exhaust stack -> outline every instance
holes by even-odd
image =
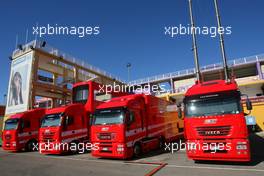
[[[220,44],[222,57],[223,64],[225,77],[225,81],[228,82],[230,81],[228,67],[227,62],[225,49],[223,35],[222,33],[219,33]],[[222,28],[221,23],[221,21],[219,13],[218,4],[218,0],[214,0],[215,9],[217,21],[218,29],[221,28]]]
[[[194,22],[192,10],[192,0],[189,0],[189,9],[191,24],[191,26],[192,40],[193,44],[192,49],[194,53],[195,66],[195,70],[196,74],[197,83],[201,82],[201,77],[199,64],[198,53],[196,39],[196,35],[194,31],[195,27]]]

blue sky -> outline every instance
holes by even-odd
[[[100,26],[100,34],[96,36],[80,38],[76,36],[59,35],[46,36],[40,39],[45,40],[50,44],[76,57],[83,58],[87,62],[122,78],[123,80],[127,78],[126,62],[132,63],[131,74],[131,80],[140,78],[194,67],[193,60],[193,54],[190,49],[191,47],[191,36],[187,35],[179,36],[172,38],[164,34],[164,26],[170,26],[189,25],[188,0],[110,0],[102,0],[92,1],[88,0],[62,1],[55,1],[47,0],[36,3],[37,2],[32,0],[24,1],[11,1],[2,1],[0,5],[0,19],[1,23],[0,34],[0,55],[1,69],[0,102],[3,103],[3,96],[7,91],[10,67],[10,62],[8,58],[15,47],[15,39],[18,34],[19,43],[24,43],[27,28],[30,34],[28,40],[34,39],[32,32],[32,28],[37,23],[41,26],[49,25],[74,26]],[[226,49],[228,58],[230,59],[264,53],[263,43],[264,39],[263,28],[264,30],[264,15],[263,10],[264,4],[264,0],[219,0],[220,10],[223,26],[232,26],[232,35],[225,35]],[[219,47],[218,37],[214,38],[204,35],[199,35],[198,39],[200,62],[203,65],[219,62],[221,57]],[[194,13],[196,22],[196,26],[216,26],[213,0],[193,0]]]

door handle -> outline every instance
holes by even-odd
[[[72,133],[75,133],[75,131],[72,131]]]

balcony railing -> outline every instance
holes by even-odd
[[[17,49],[14,51],[12,56],[14,57],[23,53],[26,51],[30,50],[31,45],[32,46],[35,48],[37,48],[43,50],[48,53],[52,54],[56,56],[61,57],[66,60],[73,63],[86,68],[95,72],[101,75],[108,77],[108,78],[122,82],[125,82],[118,77],[117,77],[107,72],[87,63],[82,60],[65,53],[51,46],[46,44],[45,47],[43,47],[41,46],[42,42],[34,40],[24,45],[23,46],[23,50]],[[64,66],[67,67],[67,65]]]

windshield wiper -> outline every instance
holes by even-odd
[[[118,123],[120,122],[117,122],[113,123],[107,123],[108,125],[115,124],[120,124],[122,122]]]
[[[117,124],[121,124],[117,122],[115,123],[106,123],[94,124],[97,125],[106,125]]]

